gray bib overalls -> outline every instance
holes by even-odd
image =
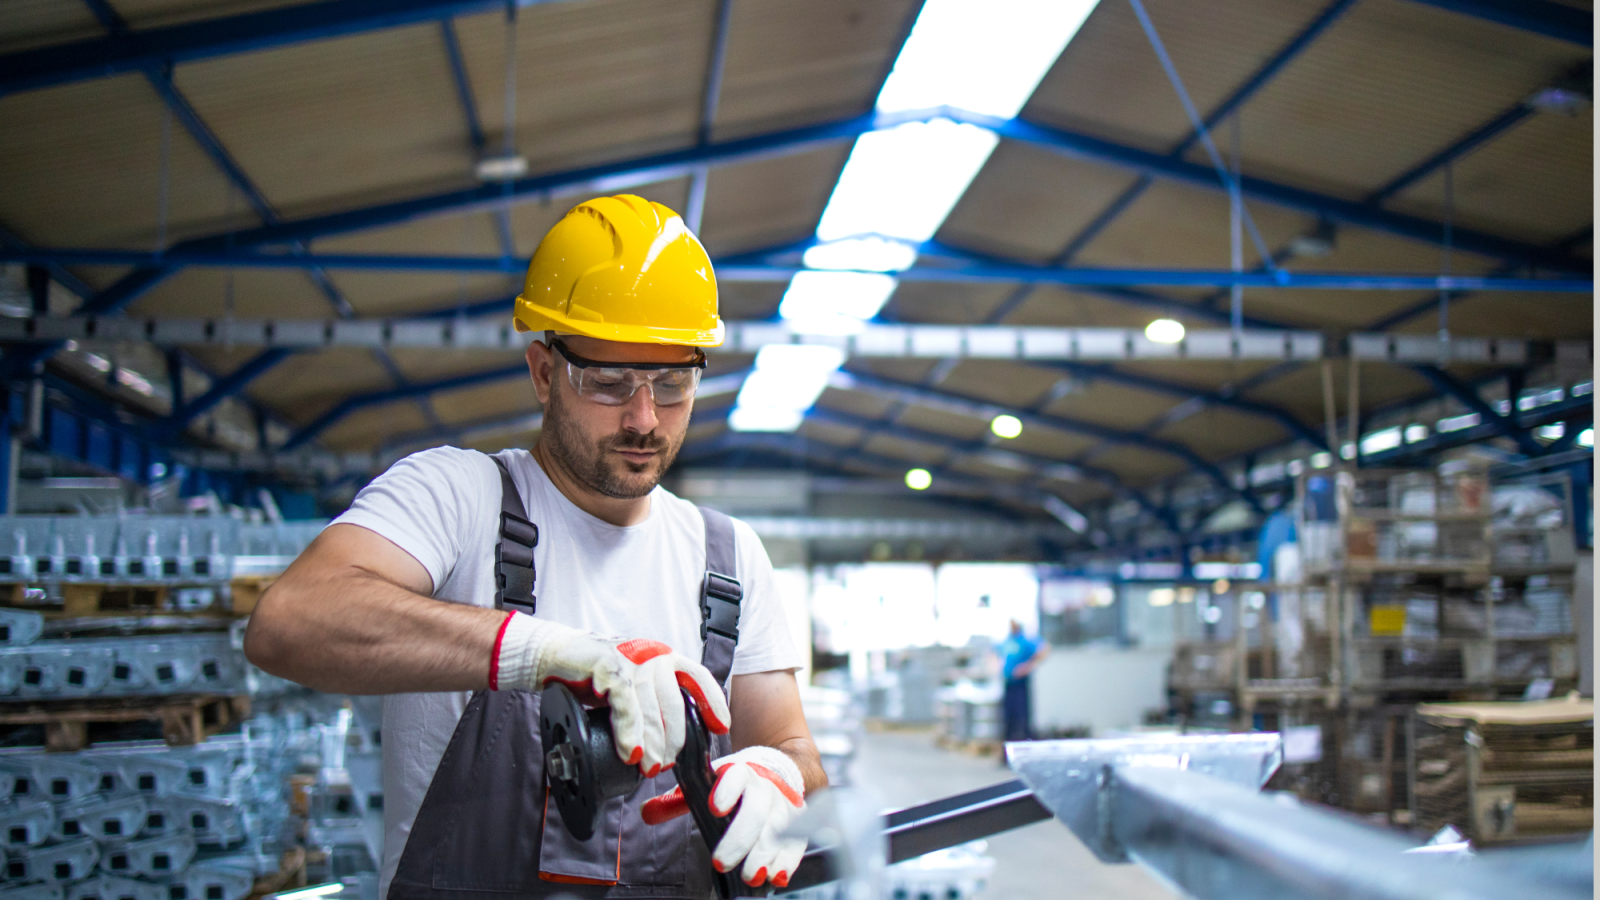
[[[709,854],[688,815],[654,827],[643,824],[639,809],[647,799],[670,792],[678,784],[670,771],[642,781],[634,794],[608,802],[590,841],[576,841],[564,828],[555,805],[547,802],[539,724],[539,693],[519,691],[478,691],[472,695],[426,792],[389,889],[387,900],[518,900],[563,895],[585,898],[664,898],[702,900],[714,894]],[[701,507],[706,528],[707,572],[702,588],[702,661],[727,694],[743,591],[737,578],[735,540],[731,518]],[[501,533],[496,551],[497,607],[533,614],[535,610],[533,549],[539,535],[504,464],[496,458],[502,479]],[[728,736],[713,736],[714,757],[732,752]]]

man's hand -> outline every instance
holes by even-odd
[[[550,621],[515,613],[507,616],[496,645],[490,673],[490,689],[536,690],[555,680],[569,686],[580,699],[604,700],[611,706],[612,727],[618,756],[650,778],[672,765],[685,740],[686,718],[680,687],[692,695],[709,730],[720,735],[728,732],[731,718],[719,685],[703,666],[656,640],[611,640]]]
[[[712,855],[713,866],[721,873],[739,868],[741,877],[749,886],[759,886],[769,881],[776,887],[785,887],[804,854],[806,840],[781,836],[787,827],[805,808],[804,789],[799,768],[785,753],[772,747],[752,746],[712,762],[712,767],[718,776],[711,795],[711,811],[718,816],[734,816]],[[681,788],[645,802],[641,814],[647,824],[658,824],[688,812]]]

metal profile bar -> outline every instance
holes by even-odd
[[[30,49],[0,56],[0,95],[126,73],[170,62],[183,63],[402,26],[500,8],[504,0],[324,0],[316,2],[148,29]],[[524,4],[543,0],[518,0]]]
[[[290,356],[292,351],[284,349],[268,349],[251,358],[228,375],[215,379],[208,390],[187,404],[174,403],[174,410],[166,424],[170,432],[180,432],[190,422],[209,411],[225,400],[243,392],[249,383]]]
[[[1411,0],[1417,3],[1587,47],[1593,47],[1593,16],[1589,11],[1545,0]]]
[[[441,36],[445,48],[459,102],[461,106],[470,143],[476,154],[481,154],[487,143],[477,108],[474,92],[466,71],[465,64],[453,20],[446,16],[439,21]]]

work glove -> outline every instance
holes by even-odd
[[[568,686],[580,700],[599,706],[601,700],[610,705],[615,748],[624,763],[638,766],[642,774],[650,778],[672,765],[685,740],[686,714],[680,687],[691,694],[708,729],[717,734],[727,734],[731,717],[721,690],[707,668],[657,641],[607,639],[565,625],[514,612],[503,622],[491,659],[489,683],[490,690],[538,690],[556,680]]]
[[[768,881],[777,887],[786,887],[805,851],[806,840],[782,837],[784,832],[805,808],[804,785],[798,766],[784,753],[769,746],[752,746],[713,761],[712,767],[717,776],[710,800],[711,811],[720,818],[734,813],[731,823],[712,854],[713,865],[720,873],[740,868],[739,875],[750,886],[759,886]],[[686,813],[688,809],[680,787],[670,793],[646,801],[640,812],[646,824],[656,825]]]

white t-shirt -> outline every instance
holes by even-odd
[[[540,536],[535,551],[537,616],[609,637],[655,639],[698,661],[702,651],[699,602],[705,567],[704,521],[695,506],[658,486],[650,495],[650,514],[644,522],[628,527],[613,526],[581,510],[560,493],[527,450],[507,450],[497,455],[506,462]],[[491,608],[494,603],[494,557],[501,504],[501,479],[489,455],[445,446],[420,452],[399,461],[360,492],[336,524],[358,524],[394,542],[424,566],[433,581],[433,598]],[[382,728],[385,842],[379,897],[386,896],[419,807],[471,693],[466,692],[395,694],[385,698]],[[804,663],[789,633],[767,553],[752,529],[735,520],[738,577],[743,585],[738,641],[731,672],[736,675],[798,668]]]

